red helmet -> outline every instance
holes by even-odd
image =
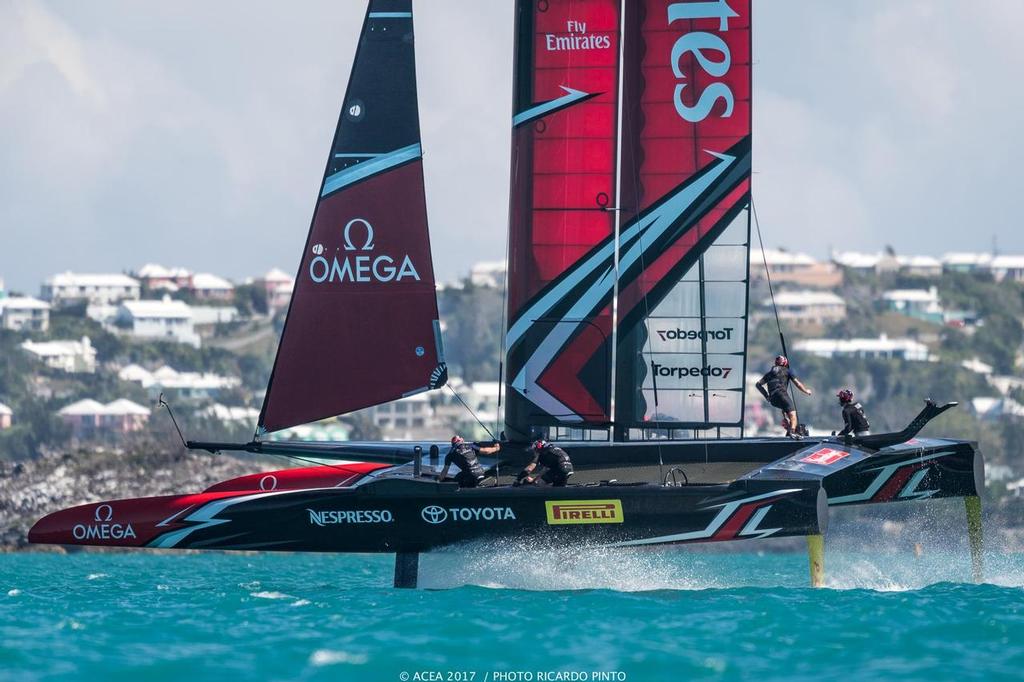
[[[787,367],[789,366],[789,362],[787,358],[782,355],[777,355],[774,362],[775,366]]]
[[[845,403],[852,402],[854,395],[851,389],[842,389],[837,393],[837,397],[838,397],[841,403]]]
[[[461,436],[457,435],[456,435],[451,438],[451,446],[455,446],[464,442],[464,440]]]
[[[536,450],[541,450],[547,447],[550,444],[546,440],[542,439],[537,439],[533,444],[533,448]]]

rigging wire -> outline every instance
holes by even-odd
[[[766,252],[764,245],[760,225],[752,196],[750,203],[754,223],[758,237],[766,279],[768,285],[772,307],[778,331],[781,349],[781,355],[788,358],[788,353],[784,334],[781,325],[779,313],[774,294],[770,271],[767,263]],[[789,391],[795,409],[797,405],[796,393],[790,384]],[[797,432],[798,424],[789,425],[795,434]]]
[[[490,436],[493,441],[498,442],[494,435],[477,415],[455,390],[449,383],[447,387],[456,398],[466,409],[476,421],[485,431]]]
[[[253,453],[249,454],[257,454],[288,458],[319,466],[331,467],[347,473],[353,473],[341,465],[325,463],[295,455],[265,452]],[[185,438],[177,422],[170,405],[164,398],[162,392],[158,399],[158,405],[166,409],[179,438],[183,446],[186,450],[192,450]]]

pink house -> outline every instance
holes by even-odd
[[[107,436],[131,433],[142,430],[147,424],[151,411],[145,407],[126,399],[119,399],[105,405],[91,399],[84,399],[62,408],[57,414],[71,427],[73,437],[80,439],[87,439],[98,436]]]

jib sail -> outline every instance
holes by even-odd
[[[517,0],[516,11],[509,261],[506,424],[513,435],[528,433],[532,425],[607,424],[611,417],[611,348],[616,176],[620,0]]]
[[[666,0],[629,0],[625,5],[624,35],[619,294],[617,325],[616,427],[619,438],[636,428],[700,428],[742,425],[745,364],[751,145],[751,37],[749,0],[670,2]]]
[[[259,431],[273,431],[371,406],[445,384],[446,378],[427,225],[418,115],[411,0],[370,0],[353,67],[296,280],[295,288],[259,421]]]

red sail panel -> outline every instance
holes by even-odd
[[[615,214],[610,210],[616,196],[617,108],[620,13],[618,0],[518,0],[517,13],[508,294],[509,344],[506,420],[511,430],[524,433],[532,426],[568,422],[608,422],[610,391],[610,361],[592,364],[593,347],[605,347],[611,331],[610,292],[585,310],[577,309],[569,316],[573,296],[546,297],[599,243],[610,243],[615,227]]]
[[[749,0],[691,1],[637,0],[626,3],[623,75],[623,119],[620,248],[623,254],[619,283],[616,422],[623,429],[650,424],[694,427],[738,425],[742,422],[749,218],[751,106],[751,33]],[[638,255],[631,263],[626,253],[635,248]]]
[[[273,431],[357,410],[442,385],[446,380],[426,214],[415,77],[411,0],[371,0],[321,189],[296,280],[295,288],[258,425],[262,431]]]

